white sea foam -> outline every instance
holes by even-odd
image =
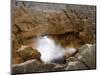
[[[64,48],[60,45],[56,44],[55,41],[47,36],[40,36],[42,37],[38,37],[37,41],[37,45],[36,48],[41,54],[41,60],[45,63],[51,63],[52,60],[58,59],[63,57],[65,51],[67,50],[69,53],[74,51],[74,48]],[[71,50],[72,50],[72,51],[71,52]]]

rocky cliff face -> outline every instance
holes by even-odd
[[[30,38],[35,36],[48,35],[50,34],[53,35],[65,34],[71,32],[76,33],[85,32],[80,34],[84,34],[79,36],[89,41],[87,42],[90,42],[93,38],[93,33],[95,36],[95,7],[93,6],[86,6],[74,5],[76,6],[70,5],[64,5],[54,4],[46,3],[48,4],[43,3],[39,4],[41,3],[22,2],[17,2],[17,5],[13,5],[12,8],[12,31],[16,36],[18,40],[22,41],[23,44],[24,39]],[[84,36],[90,37],[88,38],[84,38]]]
[[[95,59],[95,45],[90,46],[86,44],[95,44],[96,34],[96,7],[94,6],[74,5],[58,4],[46,3],[32,2],[12,1],[12,44],[13,58],[13,62],[14,66],[13,67],[13,72],[16,73],[23,73],[40,72],[59,71],[69,70],[86,69],[94,69],[96,64]],[[55,64],[53,63],[49,64],[45,64],[40,60],[41,54],[38,50],[32,48],[36,41],[37,37],[44,36],[46,36],[45,35],[55,40],[55,42],[65,48],[68,47],[75,48],[77,49],[77,53],[73,54],[69,58],[65,58],[66,62],[66,64]],[[42,68],[43,66],[44,68],[44,69]]]

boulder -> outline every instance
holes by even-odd
[[[18,53],[20,57],[22,57],[24,61],[30,60],[31,59],[35,59],[40,60],[40,56],[41,56],[40,52],[39,52],[35,49],[31,48],[33,47],[22,46],[19,50],[18,48],[17,54]]]
[[[95,45],[87,44],[83,46],[79,49],[79,53],[80,54],[76,55],[78,60],[82,62],[90,69],[95,69],[96,67],[96,49]]]
[[[13,72],[12,70],[13,74],[19,74],[32,73],[43,72],[47,72],[60,71],[64,71],[66,66],[66,65],[52,64],[47,64],[41,63],[38,61],[34,59],[35,60],[30,60],[23,63],[19,64],[12,65],[12,68]]]
[[[65,60],[68,61],[64,64],[60,64],[54,63],[44,64],[44,63],[39,61],[35,59],[31,59],[19,64],[16,64],[12,65],[13,74],[26,73],[31,73],[44,72],[63,71],[68,70],[66,71],[75,70],[80,70],[95,69],[96,67],[96,62],[95,49],[95,45],[85,44],[87,45],[84,45],[80,48],[78,49],[78,53],[73,56],[74,57],[69,57],[69,58]],[[26,47],[25,49],[27,49]],[[27,55],[26,53],[25,55]]]
[[[80,49],[79,47],[79,52],[74,56],[67,59],[67,63],[68,65],[66,69],[67,70],[77,70],[90,69],[95,69],[96,67],[96,52],[95,45],[85,44],[87,45],[83,45]]]

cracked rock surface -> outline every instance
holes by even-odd
[[[96,67],[96,63],[95,59],[96,61],[95,52],[95,45],[90,45],[92,46],[85,44],[87,45],[82,46],[79,50],[80,52],[75,55],[76,56],[70,57],[67,59],[65,60],[67,61],[66,64],[57,64],[53,63],[49,64],[45,64],[34,59],[30,60],[20,64],[16,64],[12,65],[12,70],[14,71],[11,71],[15,74],[24,73],[32,73],[43,72],[47,72],[60,71],[64,71],[68,70],[66,71],[75,70],[80,70],[95,69]]]
[[[76,70],[80,70],[95,69],[96,67],[96,24],[96,6],[80,5],[62,4],[34,2],[30,2],[20,1],[13,0],[12,3],[12,46],[12,74],[27,73],[47,72],[64,71]],[[56,63],[52,63],[46,64],[48,63],[43,63],[40,58],[42,54],[35,49],[33,49],[33,47],[35,44],[37,37],[41,36],[45,36],[46,35],[52,39],[55,40],[56,43],[61,45],[62,47],[67,48],[65,47],[72,48],[76,48],[74,49],[78,51],[76,53],[71,55],[70,57],[66,55],[67,58],[64,58],[64,62],[66,62],[62,64]]]
[[[67,70],[74,70],[72,69],[76,70],[87,69],[95,69],[96,67],[96,54],[95,56],[96,52],[95,49],[95,45],[89,45],[87,44],[85,45],[80,48],[79,47],[79,52],[73,57],[69,57],[71,58],[67,59],[68,62],[69,60],[68,65],[66,69]]]

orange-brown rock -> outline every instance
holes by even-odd
[[[12,34],[12,57],[13,55],[12,60],[13,65],[14,64],[18,64],[23,62],[23,60],[18,54],[16,51],[17,51],[17,48],[18,50],[21,46],[18,42],[14,34]]]
[[[83,31],[84,32],[80,32],[79,35],[79,36],[84,43],[95,43],[95,38],[91,33]]]
[[[22,45],[24,41],[32,37],[36,36],[47,35],[52,35],[50,34],[56,35],[63,34],[71,32],[80,32],[85,30],[87,31],[86,33],[86,37],[89,30],[89,32],[88,36],[91,36],[91,32],[95,33],[95,17],[94,19],[95,13],[95,7],[90,6],[84,7],[86,6],[77,6],[77,5],[73,7],[74,6],[68,5],[63,5],[59,7],[59,5],[46,4],[49,6],[46,6],[43,2],[43,6],[42,4],[38,6],[33,3],[33,7],[31,9],[30,3],[28,7],[22,4],[22,6],[15,6],[13,7],[12,16],[12,26],[13,30],[12,32],[17,34],[15,34],[18,40]],[[83,34],[82,36],[82,40],[87,41],[87,38],[90,38],[88,37],[87,36],[85,40]],[[29,4],[25,2],[24,4]],[[55,8],[52,7],[54,6]],[[45,10],[42,9],[44,9],[45,7]],[[43,7],[44,5],[44,8]],[[39,9],[36,9],[37,8]]]
[[[24,61],[26,61],[32,59],[36,59],[40,61],[40,56],[41,56],[40,52],[39,52],[35,49],[31,48],[33,47],[22,46],[19,50],[18,48],[17,54],[18,53],[20,57],[22,57]]]
[[[19,64],[23,62],[24,62],[22,58],[17,56],[15,57],[13,57],[12,64]]]

